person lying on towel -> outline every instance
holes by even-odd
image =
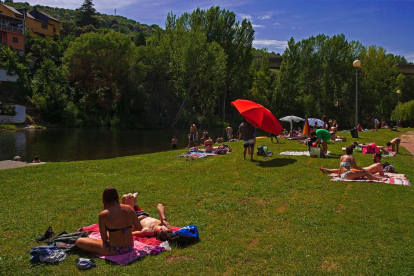
[[[351,180],[362,178],[367,178],[370,180],[374,180],[381,181],[382,179],[375,176],[370,173],[366,170],[357,166],[355,162],[353,155],[352,157],[353,151],[353,146],[350,146],[346,148],[346,154],[341,156],[340,161],[340,167],[338,171],[333,173],[338,173],[338,177],[342,179],[346,179]],[[323,172],[328,171],[322,167],[319,169]]]
[[[381,153],[374,153],[373,156],[373,164],[367,167],[365,167],[362,169],[372,174],[374,174],[378,173],[379,176],[384,177],[388,177],[384,175],[383,165],[381,163]],[[339,169],[328,169],[321,167],[320,166],[320,170],[324,173],[334,173],[338,174],[339,173]]]
[[[130,194],[122,195],[122,203],[131,207],[135,212],[137,217],[140,224],[139,227],[134,226],[132,233],[133,236],[142,237],[152,237],[156,236],[158,240],[166,241],[168,237],[167,235],[172,232],[172,228],[169,223],[166,217],[165,213],[165,209],[162,204],[158,204],[157,208],[159,216],[159,219],[153,218],[146,212],[143,211],[136,203],[138,193]]]

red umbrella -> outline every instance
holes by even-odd
[[[272,133],[276,135],[280,134],[282,131],[282,127],[277,118],[266,108],[261,105],[251,101],[247,100],[237,100],[230,103],[234,106],[245,119],[257,128],[260,128],[267,132]]]

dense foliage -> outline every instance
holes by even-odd
[[[400,74],[398,64],[407,63],[404,58],[387,53],[382,47],[361,45],[358,41],[348,41],[343,34],[333,36],[319,35],[297,42],[291,37],[284,53],[280,71],[269,69],[269,55],[266,49],[253,49],[254,29],[249,21],[238,22],[233,12],[215,7],[205,10],[198,9],[178,17],[172,13],[167,14],[165,31],[153,25],[150,29],[132,20],[100,14],[95,11],[91,0],[86,0],[77,11],[38,7],[62,20],[62,33],[53,37],[37,37],[26,33],[26,56],[20,57],[12,50],[0,45],[0,66],[20,76],[19,82],[22,89],[39,111],[44,120],[73,126],[80,125],[116,125],[142,127],[166,127],[187,124],[190,119],[205,126],[220,125],[229,122],[237,122],[241,119],[229,102],[241,98],[250,99],[267,107],[278,117],[289,115],[320,117],[325,114],[330,118],[336,119],[342,127],[353,126],[355,118],[355,70],[351,63],[356,59],[361,59],[362,65],[358,70],[358,104],[359,122],[366,126],[372,117],[389,120],[396,104],[396,90],[403,90],[400,101],[405,102],[414,99],[414,77]],[[18,8],[28,3],[14,3]]]

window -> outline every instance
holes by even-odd
[[[56,28],[54,26],[53,28],[53,32],[56,32]]]
[[[42,28],[47,30],[48,29],[48,25],[46,23],[42,23]]]
[[[13,37],[13,43],[18,43],[18,37]]]

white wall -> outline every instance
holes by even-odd
[[[1,69],[0,70],[0,81],[5,81],[16,82],[18,80],[18,76],[17,75],[11,76],[12,75],[7,75],[7,70]]]
[[[11,116],[1,115],[0,118],[0,124],[13,124],[24,123],[26,118],[26,110],[25,106],[17,105],[15,105],[16,116]]]

